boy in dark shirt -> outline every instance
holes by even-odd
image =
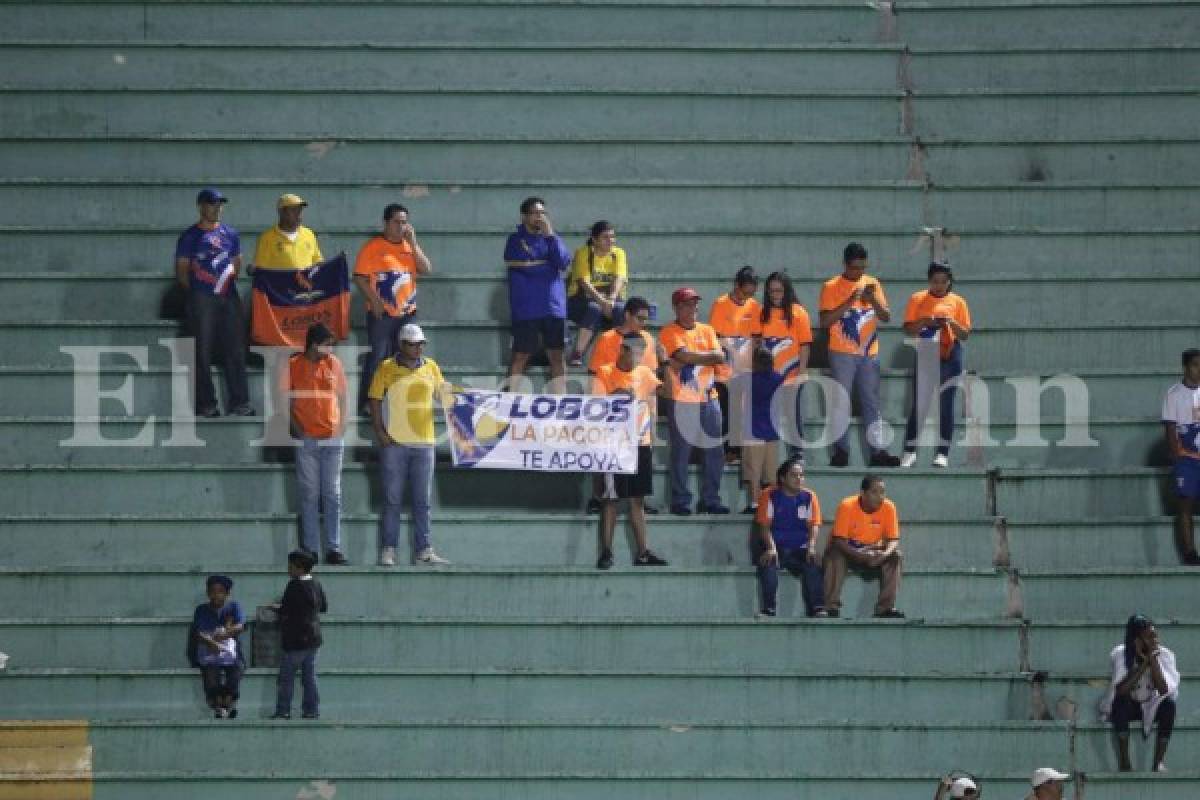
[[[276,607],[279,613],[282,638],[282,652],[277,684],[277,701],[273,719],[290,719],[295,672],[298,667],[302,674],[303,697],[302,702],[303,719],[315,719],[319,717],[319,699],[316,674],[316,654],[322,643],[318,614],[327,612],[327,601],[321,585],[311,574],[316,559],[307,552],[298,550],[288,555],[288,573],[290,578],[280,604]]]

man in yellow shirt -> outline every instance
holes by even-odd
[[[381,518],[381,549],[379,563],[383,566],[394,566],[400,518],[406,485],[411,485],[414,564],[421,566],[448,565],[448,561],[437,554],[429,543],[431,498],[435,459],[435,441],[434,426],[435,400],[439,400],[448,387],[436,362],[423,356],[426,339],[421,328],[414,324],[407,324],[399,332],[400,351],[395,356],[384,360],[373,376],[368,394],[374,430],[379,449],[384,491],[384,506]]]
[[[284,194],[277,201],[278,223],[260,236],[257,243],[252,269],[287,270],[304,269],[322,261],[323,257],[314,232],[301,224],[304,209],[309,204],[296,194]]]

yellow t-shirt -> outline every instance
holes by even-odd
[[[568,277],[567,296],[572,296],[582,291],[579,286],[580,279],[588,279],[596,290],[606,295],[618,276],[627,282],[619,294],[619,299],[626,300],[628,284],[626,255],[623,249],[614,246],[608,256],[602,258],[593,256],[590,245],[585,245],[575,251]]]
[[[373,377],[367,394],[370,399],[383,401],[385,426],[389,436],[399,444],[410,445],[433,445],[435,441],[434,425],[435,411],[434,401],[444,380],[439,367],[432,359],[426,358],[414,369],[399,363],[392,357],[381,362]]]
[[[297,229],[295,240],[291,240],[276,225],[261,234],[257,242],[253,264],[258,268],[276,270],[290,270],[307,268],[323,260],[315,233],[309,228],[301,226]]]

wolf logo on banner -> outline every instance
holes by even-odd
[[[305,269],[283,271],[257,270],[253,277],[251,339],[258,344],[287,346],[302,349],[308,327],[317,322],[325,324],[340,341],[346,339],[349,333],[350,279],[346,254],[342,254]]]

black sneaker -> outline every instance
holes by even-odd
[[[595,497],[590,497],[587,503],[586,510],[586,514],[599,514],[602,509],[602,503],[600,499]]]
[[[829,618],[840,618],[840,609],[826,609],[826,616]]]
[[[347,559],[340,551],[330,551],[325,554],[324,562],[327,565],[341,566],[349,564]]]
[[[830,460],[830,467],[842,468],[847,467],[849,462],[849,455],[847,451],[835,449],[835,450]]]
[[[657,506],[649,504],[644,504],[643,510],[645,514],[650,515],[658,515],[660,512],[660,510]]]
[[[759,611],[759,617],[770,617],[772,618],[776,616],[776,611],[777,610],[773,609],[764,608]]]
[[[716,515],[726,515],[730,513],[730,509],[722,504],[709,505],[701,504],[697,506],[697,513],[704,513]]]
[[[319,719],[319,712],[305,712],[302,714],[302,718],[312,720]]]
[[[892,468],[899,467],[902,460],[898,457],[890,454],[885,451],[877,451],[870,457],[869,466],[874,467],[881,467]]]
[[[291,720],[291,712],[278,712],[278,711],[271,715],[270,719],[277,720]]]
[[[609,550],[604,550],[601,554],[596,565],[597,569],[604,570],[610,569],[613,565],[613,553]]]
[[[633,566],[668,566],[668,562],[649,549],[646,549],[636,556],[633,562]]]
[[[1182,564],[1189,566],[1200,566],[1200,553],[1194,550],[1192,552],[1186,553],[1182,556]]]
[[[686,506],[671,506],[670,513],[677,516],[689,516],[693,513],[690,508]]]
[[[246,417],[252,417],[256,415],[255,409],[248,405],[241,405],[230,410],[229,414],[233,416]]]
[[[757,506],[753,505],[748,505],[740,512],[743,514],[754,515],[757,511]]]
[[[905,618],[905,614],[894,607],[885,611],[874,613],[875,618],[896,619],[901,619]]]
[[[196,416],[202,418],[220,418],[220,411],[215,407],[211,407],[209,408],[203,409],[196,411]]]
[[[235,708],[230,708],[227,712],[227,717],[231,719],[237,718],[238,714],[238,710]]]

